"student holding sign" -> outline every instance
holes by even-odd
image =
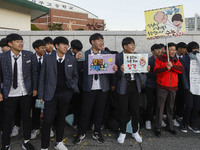
[[[157,81],[157,99],[155,121],[155,135],[159,137],[160,137],[161,133],[161,127],[163,112],[165,105],[165,101],[167,101],[167,116],[168,126],[166,129],[172,134],[176,134],[176,132],[173,128],[173,121],[172,123],[173,115],[173,110],[176,92],[178,88],[178,74],[182,73],[183,71],[183,67],[177,58],[174,57],[176,53],[176,44],[172,43],[168,43],[169,59],[170,60],[168,63],[168,58],[166,54],[164,54],[156,59],[155,64],[154,71],[157,76],[156,83]]]
[[[199,44],[195,42],[190,42],[187,47],[188,53],[190,54],[186,54],[181,60],[181,62],[184,68],[182,79],[183,79],[184,96],[185,100],[185,107],[184,112],[182,125],[181,130],[182,132],[187,133],[187,128],[188,128],[195,133],[200,133],[200,131],[196,126],[196,120],[198,116],[198,113],[200,109],[200,101],[199,84],[198,86],[199,78],[199,61],[200,61],[198,57],[199,55]]]
[[[140,136],[138,132],[139,114],[139,94],[141,91],[141,86],[140,77],[138,73],[132,73],[124,74],[124,59],[123,55],[126,54],[133,54],[135,49],[135,41],[130,37],[125,37],[122,42],[122,46],[124,50],[116,56],[116,65],[118,66],[118,70],[116,73],[117,83],[116,87],[116,91],[118,95],[120,114],[120,134],[117,140],[117,142],[121,144],[125,142],[124,141],[126,136],[126,126],[129,120],[128,113],[132,118],[132,128],[133,130],[132,137],[136,139],[136,141],[140,143],[142,142],[142,138]]]

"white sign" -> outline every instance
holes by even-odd
[[[196,54],[197,58],[196,60],[190,60],[190,90],[193,95],[200,95],[200,54]]]

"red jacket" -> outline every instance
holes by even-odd
[[[176,58],[174,58],[170,60],[173,66],[170,70],[167,69],[167,65],[168,61],[167,57],[165,54],[156,59],[155,64],[154,71],[157,76],[156,83],[157,81],[157,88],[160,88],[172,91],[176,91],[178,88],[178,73],[182,73],[183,71],[183,67],[179,60]]]

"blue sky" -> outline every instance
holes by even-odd
[[[183,5],[184,9],[184,13],[185,17],[194,17],[195,12],[200,14],[200,1],[198,0],[97,0],[61,0],[75,5],[76,5],[89,11],[96,15],[101,19],[104,19],[106,24],[106,29],[110,31],[115,31],[140,30],[144,30],[145,28],[145,24],[144,11],[147,10],[154,9],[171,6],[178,5]]]

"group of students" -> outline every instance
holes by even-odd
[[[83,47],[82,43],[78,40],[71,41],[69,49],[69,40],[64,37],[57,37],[53,40],[49,37],[33,42],[32,46],[36,52],[35,54],[29,51],[23,50],[23,38],[18,34],[11,34],[1,41],[2,53],[0,56],[0,79],[1,83],[0,100],[1,116],[0,121],[2,121],[0,126],[2,131],[2,150],[10,150],[10,139],[14,122],[13,121],[16,116],[18,108],[21,113],[23,133],[23,139],[22,148],[26,150],[35,150],[34,146],[30,143],[30,139],[34,139],[41,132],[41,150],[48,150],[50,138],[54,134],[52,127],[54,128],[56,135],[56,141],[54,148],[58,150],[68,150],[63,141],[66,115],[70,112],[74,113],[74,125],[77,125],[78,133],[73,143],[80,144],[84,138],[91,123],[94,124],[94,129],[93,138],[100,143],[104,143],[104,139],[101,133],[102,122],[105,117],[104,111],[111,91],[116,92],[119,112],[118,116],[119,122],[119,136],[116,141],[119,143],[124,143],[127,124],[131,118],[132,136],[137,142],[142,143],[142,138],[139,134],[140,111],[139,106],[140,94],[143,89],[140,73],[124,74],[124,54],[133,54],[135,49],[135,41],[131,37],[127,37],[122,40],[122,45],[123,51],[117,54],[114,69],[115,74],[102,74],[88,75],[88,63],[89,55],[95,55],[108,54],[111,52],[104,47],[104,38],[100,33],[95,33],[90,36],[89,41],[91,45],[90,49],[85,51],[85,61],[78,61],[82,56],[80,52]],[[150,57],[146,82],[145,84],[146,88],[147,102],[145,124],[147,129],[150,129],[155,117],[155,136],[161,136],[162,119],[166,101],[167,127],[167,131],[173,134],[177,134],[173,127],[173,117],[174,101],[176,115],[183,118],[183,122],[180,130],[187,133],[187,127],[196,133],[200,131],[194,127],[199,110],[199,96],[194,95],[190,92],[189,81],[189,67],[190,55],[196,55],[199,49],[199,45],[195,42],[192,42],[187,45],[183,43],[176,44],[172,43],[168,43],[169,57],[159,44],[154,44],[151,48],[153,56]],[[44,109],[35,108],[35,104],[38,99],[42,105],[44,101]],[[43,120],[41,130],[40,123],[41,112],[43,112]],[[184,100],[180,98],[184,93],[179,90],[185,90]],[[180,87],[177,92],[178,86]],[[4,47],[8,47],[8,50]],[[54,46],[56,50],[53,50]]]

